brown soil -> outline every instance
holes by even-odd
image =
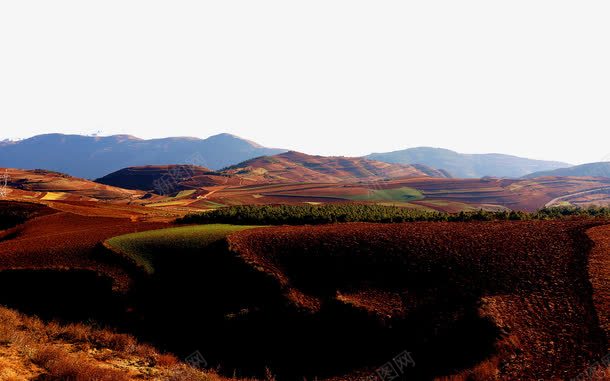
[[[590,254],[588,268],[591,283],[593,287],[593,297],[601,327],[604,331],[607,339],[610,339],[610,225],[593,228],[587,232],[590,239],[594,241],[594,246]],[[610,344],[607,351],[610,353]]]
[[[0,242],[0,271],[7,270],[25,269],[48,270],[90,270],[110,276],[116,281],[115,287],[124,290],[130,280],[126,271],[121,266],[103,261],[93,255],[97,245],[107,239],[119,235],[140,231],[166,227],[168,224],[133,222],[127,219],[82,216],[64,212],[54,214],[33,219],[22,226],[16,237]]]
[[[372,224],[345,224],[309,227],[281,227],[251,230],[234,234],[229,238],[231,247],[253,266],[275,278],[285,291],[285,295],[297,305],[316,313],[337,299],[337,293],[350,295],[339,298],[359,308],[374,310],[381,315],[400,309],[395,294],[416,296],[409,298],[402,296],[402,303],[416,312],[420,305],[443,303],[446,294],[455,300],[477,298],[479,307],[479,315],[492,321],[502,334],[496,345],[496,354],[480,367],[487,372],[491,363],[498,365],[495,370],[501,379],[566,379],[574,377],[605,355],[608,346],[599,325],[593,304],[586,266],[589,242],[584,232],[600,222],[584,221],[532,221],[527,222],[459,223],[417,223],[386,225]],[[386,289],[385,293],[369,294],[365,290]]]

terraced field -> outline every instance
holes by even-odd
[[[114,237],[105,241],[105,245],[112,250],[128,258],[141,267],[149,274],[153,275],[158,263],[168,262],[166,257],[171,256],[170,260],[179,262],[181,253],[203,250],[211,244],[225,239],[229,234],[248,229],[254,228],[249,226],[242,226],[218,224],[211,225],[189,226],[147,231]]]
[[[489,210],[507,209],[533,211],[562,198],[574,199],[577,204],[583,206],[590,204],[607,204],[607,195],[589,191],[610,186],[608,179],[570,178],[548,178],[525,180],[489,179],[406,178],[385,181],[357,182],[346,184],[312,182],[304,183],[287,182],[279,184],[257,185],[224,188],[207,197],[205,201],[211,201],[224,205],[273,204],[294,204],[310,202],[342,202],[401,203],[406,207],[416,208],[421,207],[439,211],[456,212],[483,208]],[[586,198],[571,197],[571,195],[586,194]],[[190,206],[205,207],[202,203],[194,203]]]

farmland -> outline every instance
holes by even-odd
[[[124,189],[46,171],[8,170],[11,179],[8,198],[12,200],[40,202],[50,205],[56,205],[95,203],[104,208],[126,206],[130,210],[146,207],[149,211],[141,211],[141,215],[154,214],[178,217],[193,211],[214,209],[219,207],[235,205],[245,205],[325,203],[366,203],[399,206],[412,209],[456,213],[462,211],[483,210],[519,210],[532,211],[546,206],[561,205],[573,205],[581,207],[592,205],[608,205],[607,190],[610,185],[610,180],[602,178],[576,178],[496,179],[492,178],[476,179],[457,179],[427,176],[335,182],[306,181],[258,182],[246,180],[236,175],[212,173],[203,168],[192,169],[194,176],[177,181],[168,176],[178,170],[168,167],[151,166],[133,168],[120,171],[110,179],[131,187],[141,184],[142,189]],[[154,187],[154,181],[160,179],[171,184],[168,194],[160,194]]]
[[[117,288],[126,288],[129,281],[129,277],[123,268],[98,259],[93,255],[99,243],[107,238],[127,233],[164,227],[165,223],[135,223],[128,219],[101,217],[90,217],[64,212],[58,212],[32,220],[21,227],[14,238],[0,242],[0,271],[13,270],[60,270],[64,269],[77,270],[85,270],[103,273],[113,279]]]
[[[105,242],[107,247],[125,256],[140,266],[149,274],[153,274],[158,262],[163,263],[163,259],[159,257],[172,255],[172,261],[180,261],[178,257],[180,253],[204,250],[211,244],[222,240],[232,233],[251,228],[247,226],[214,224],[210,225],[191,226],[171,228],[134,233],[111,238]]]
[[[1,205],[0,272],[1,303],[44,319],[39,328],[57,319],[65,323],[86,322],[132,334],[140,341],[184,359],[195,350],[203,352],[209,365],[226,377],[266,379],[266,367],[280,381],[306,378],[333,381],[362,380],[400,352],[412,351],[417,366],[403,375],[412,379],[570,379],[601,359],[608,350],[607,236],[608,209],[579,210],[570,206],[602,204],[607,180],[590,178],[466,179],[420,177],[336,183],[299,181],[262,183],[215,177],[203,169],[198,183],[185,179],[172,194],[157,194],[145,189],[128,190],[51,172],[11,170],[10,190]],[[168,169],[157,166],[144,169],[137,180],[148,183]],[[33,372],[49,373],[15,351],[9,354]],[[148,365],[128,372],[168,372]],[[86,356],[79,359],[92,366],[105,366]],[[48,346],[61,341],[54,335]],[[203,184],[210,179],[227,182]]]
[[[421,223],[386,225],[355,224],[312,227],[283,227],[246,231],[230,236],[231,247],[242,255],[246,261],[274,276],[283,289],[285,296],[297,306],[313,311],[322,311],[337,303],[366,306],[381,315],[387,315],[384,308],[378,306],[395,305],[387,295],[402,301],[413,316],[417,316],[418,306],[432,308],[435,330],[451,330],[455,317],[474,313],[492,322],[498,329],[495,354],[490,352],[484,361],[504,364],[493,372],[504,379],[564,379],[572,377],[605,354],[606,345],[596,320],[586,268],[585,231],[595,224],[589,221],[532,221],[524,222],[461,223],[454,225],[443,223]],[[447,342],[446,345],[476,357],[477,348],[460,347],[461,343]],[[446,311],[448,300],[458,301],[460,313]],[[366,293],[370,289],[386,290],[372,295]],[[439,358],[435,357],[435,367],[440,369]],[[580,348],[577,354],[572,348]]]
[[[424,209],[436,211],[456,212],[475,209],[498,210],[507,209],[533,211],[540,208],[560,203],[565,200],[569,200],[576,206],[607,205],[607,194],[599,190],[609,187],[610,183],[608,179],[568,178],[550,178],[519,180],[497,179],[457,179],[435,178],[411,178],[411,179],[365,182],[357,182],[345,184],[312,182],[303,183],[287,182],[279,184],[254,185],[223,187],[207,197],[203,203],[194,198],[188,205],[194,208],[206,208],[209,201],[224,205],[277,204],[295,204],[311,202],[326,203],[349,202],[364,202],[382,204],[395,204],[414,209]]]

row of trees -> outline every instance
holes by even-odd
[[[470,221],[544,220],[571,217],[595,217],[610,218],[610,208],[590,208],[584,209],[568,207],[562,207],[546,208],[532,213],[517,211],[500,211],[494,212],[481,210],[473,212],[462,212],[455,214],[408,209],[399,207],[361,204],[327,204],[323,205],[247,205],[226,207],[207,212],[188,215],[176,221],[180,223],[216,223],[266,225],[286,225],[319,224],[345,222],[384,222],[445,221],[453,222]]]

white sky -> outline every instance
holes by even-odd
[[[21,138],[46,132],[115,134],[126,133],[145,138],[183,135],[203,137],[222,132],[230,132],[270,146],[294,149],[314,154],[358,155],[424,145],[449,148],[464,152],[499,152],[578,163],[598,161],[610,154],[610,3],[606,1],[519,0],[507,1],[403,1],[314,0],[298,1],[126,1],[24,1],[0,0],[0,138]]]

